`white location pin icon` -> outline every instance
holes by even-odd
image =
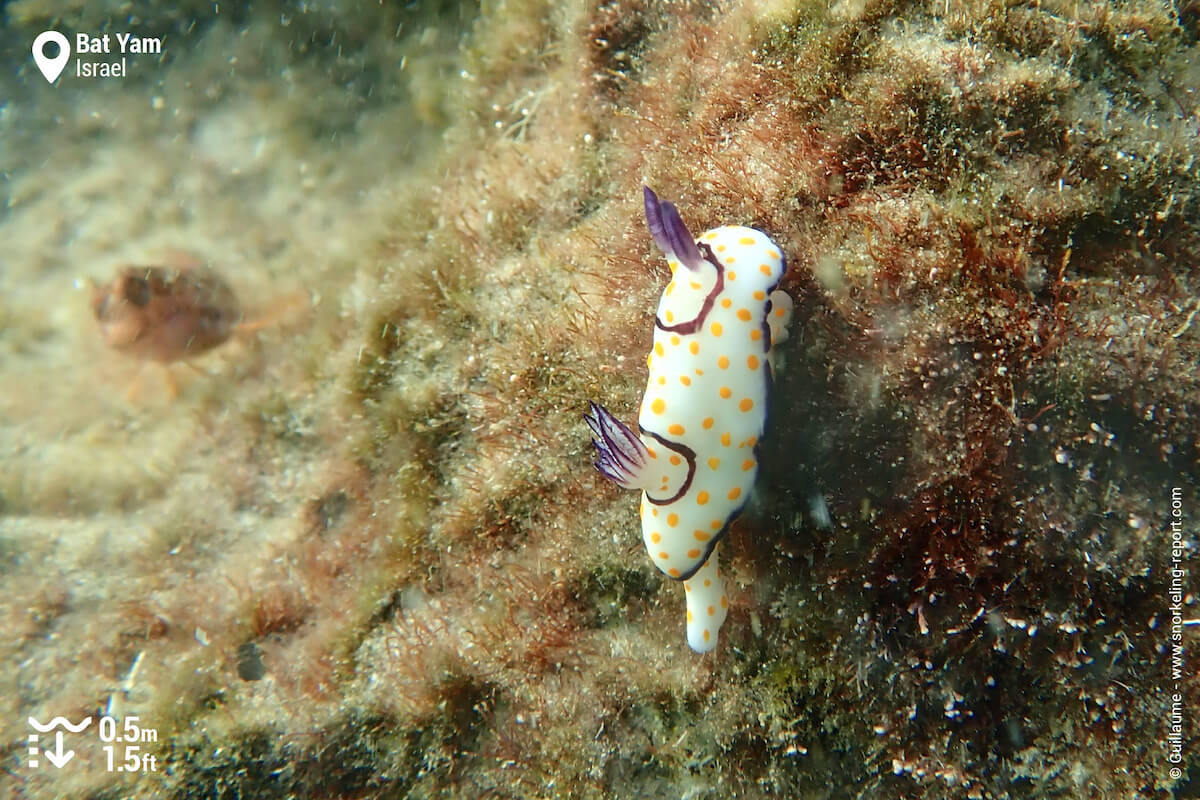
[[[33,43],[32,52],[36,65],[48,82],[53,84],[62,72],[70,58],[70,46],[67,38],[56,31],[50,30],[38,35]],[[43,52],[45,45],[51,41],[58,45],[59,51],[57,55],[51,58],[45,56]]]

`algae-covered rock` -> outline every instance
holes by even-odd
[[[9,753],[1,786],[14,797],[1185,797],[1193,793],[1200,689],[1185,654],[1194,637],[1200,330],[1198,10],[1191,4],[516,2],[119,7],[21,2],[5,5],[4,209],[0,304],[0,613],[9,626],[0,643],[0,728]],[[688,650],[675,591],[642,553],[635,500],[595,474],[583,413],[590,399],[635,419],[656,298],[667,278],[640,213],[643,183],[675,202],[694,231],[729,223],[761,228],[785,249],[797,317],[780,359],[758,489],[728,541],[731,612],[714,655]],[[89,309],[89,282],[104,285],[126,265],[159,265],[182,251],[225,276],[254,325],[168,375],[106,347]],[[125,79],[45,81],[22,52],[44,29],[163,36],[162,58],[135,58]],[[29,719],[94,719],[63,768],[29,765]],[[132,772],[109,772],[98,726],[104,715],[156,731]]]

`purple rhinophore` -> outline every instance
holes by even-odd
[[[645,213],[649,230],[656,245],[660,250],[669,255],[672,249],[670,241],[667,236],[663,221],[658,197],[649,187],[643,186]]]
[[[615,418],[604,407],[590,402],[590,412],[583,417],[594,434],[593,443],[598,451],[594,465],[601,474],[624,488],[633,489],[640,488],[640,477],[647,463],[649,451],[634,432],[626,425]]]
[[[676,207],[670,202],[660,201],[656,194],[648,187],[644,186],[644,203],[648,227],[656,244],[669,258],[673,256],[686,267],[693,270],[699,269],[704,259],[691,234],[682,220]]]

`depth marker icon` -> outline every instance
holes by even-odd
[[[60,726],[73,733],[79,733],[85,730],[90,724],[92,720],[90,716],[74,725],[64,717],[58,715],[48,723],[43,724],[32,717],[28,718],[28,724],[40,733],[55,732],[55,745],[53,749],[41,747],[39,752],[56,768],[63,768],[75,755],[74,750],[63,750],[64,735],[62,730],[54,730]],[[32,733],[27,736],[28,746],[28,764],[30,768],[36,768],[40,765],[38,759],[39,751],[39,733]]]
[[[68,39],[58,31],[49,30],[38,35],[33,43],[32,52],[36,65],[48,82],[53,84],[62,72],[70,58],[70,47]],[[57,56],[47,57],[43,51],[48,42],[55,42],[59,48]]]

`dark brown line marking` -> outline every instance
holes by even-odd
[[[709,246],[704,243],[697,243],[706,261],[716,269],[717,276],[713,288],[706,297],[699,313],[693,320],[672,325],[666,325],[655,315],[655,327],[663,331],[685,335],[693,334],[701,328],[715,303],[716,298],[724,291],[724,268],[716,258]]]
[[[684,457],[688,464],[688,472],[682,486],[677,493],[669,498],[661,500],[651,497],[647,490],[646,495],[647,500],[654,505],[663,506],[673,503],[686,494],[693,481],[697,466],[695,452],[685,445],[667,439],[639,425],[639,429],[641,433],[654,439],[665,447]]]

